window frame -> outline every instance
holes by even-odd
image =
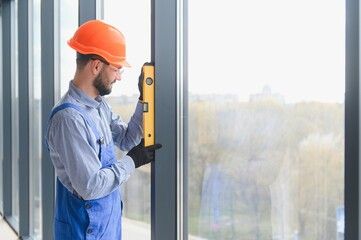
[[[42,127],[41,136],[44,136],[50,112],[55,102],[57,90],[59,90],[58,83],[59,83],[58,70],[59,66],[56,66],[57,63],[56,58],[59,54],[58,44],[59,40],[59,0],[53,1],[41,1],[41,46],[42,50],[41,55],[41,105],[42,111],[41,115]],[[55,203],[55,172],[47,149],[43,143],[42,150],[42,156],[41,169],[42,181],[41,185],[42,199],[47,200],[42,202],[42,239],[53,239],[53,226]]]
[[[359,83],[360,77],[359,68],[360,70],[359,61],[360,57],[359,48],[360,44],[359,31],[360,26],[359,5],[359,0],[346,0],[346,36],[345,67],[345,150],[345,193],[344,197],[345,201],[345,239],[358,239],[361,235],[361,224],[360,191],[359,189],[361,180],[360,175],[361,168],[359,151],[360,145],[360,109],[360,87]]]
[[[18,115],[19,129],[18,137],[19,141],[19,163],[19,216],[19,236],[25,236],[29,235],[29,194],[29,185],[25,184],[20,184],[21,183],[29,182],[29,178],[30,174],[29,169],[29,162],[30,158],[29,153],[29,130],[30,132],[29,123],[29,106],[30,102],[29,95],[29,68],[22,68],[18,67],[18,77],[19,85],[18,83],[19,99],[19,111]],[[29,66],[29,25],[31,22],[29,18],[29,1],[18,1],[18,66]]]

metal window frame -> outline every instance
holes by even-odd
[[[0,162],[0,172],[1,170],[0,178],[1,176],[0,185],[0,216],[2,216],[4,211],[3,200],[3,171],[3,160],[4,159],[3,152],[3,144],[2,144],[4,139],[3,134],[4,127],[3,120],[3,114],[0,110]],[[0,99],[3,100],[3,50],[2,52],[3,44],[3,33],[2,31],[3,17],[1,13],[2,11],[2,3],[0,0],[0,50],[0,54],[1,58],[0,59]],[[0,100],[0,109],[2,110],[4,105],[2,100],[1,102]]]
[[[60,52],[55,50],[58,47],[56,38],[59,38],[58,33],[58,24],[57,11],[59,2],[55,0],[56,1],[41,1],[41,49],[42,47],[41,56],[41,105],[42,111],[41,115],[42,123],[42,136],[44,136],[47,126],[48,118],[52,108],[55,103],[56,91],[55,87],[58,82],[56,71],[57,71],[55,58],[57,53]],[[47,149],[43,143],[42,152],[41,172],[42,178],[41,190],[42,194],[42,221],[43,219],[42,235],[43,239],[53,239],[53,227],[55,203],[55,172]]]
[[[155,64],[155,76],[157,83],[155,87],[155,115],[156,119],[155,126],[155,133],[156,141],[163,145],[162,149],[156,152],[156,161],[152,164],[151,189],[151,206],[152,240],[183,239],[188,239],[187,198],[187,116],[188,112],[187,65],[187,0],[152,0],[152,60]]]
[[[155,86],[155,141],[162,144],[162,149],[156,152],[156,160],[151,167],[151,216],[151,239],[156,240],[177,239],[177,182],[178,178],[177,163],[177,100],[177,17],[177,4],[176,0],[152,0],[152,60],[155,64],[155,78],[157,83]]]
[[[29,134],[30,130],[29,125],[29,113],[30,115],[29,106],[29,67],[18,67],[19,85],[19,137],[19,158],[19,236],[29,236],[29,210],[29,193],[30,183],[29,178],[30,174],[29,169],[29,163],[30,159],[29,152]],[[18,1],[18,57],[18,66],[29,66],[29,1]]]
[[[7,141],[3,141],[3,169],[2,167],[3,175],[3,205],[4,209],[3,216],[6,218],[12,215],[12,197],[11,193],[12,181],[12,171],[11,158],[12,160],[11,141],[12,138],[11,129],[12,124],[11,109],[11,61],[3,61],[2,64],[3,74],[2,79],[3,89],[3,112],[2,110],[3,118],[3,139]],[[2,59],[10,59],[11,55],[11,1],[2,1],[2,45]]]
[[[360,203],[360,190],[359,190],[361,178],[360,177],[360,154],[359,150],[360,144],[360,110],[360,95],[359,97],[360,87],[359,81],[360,79],[359,70],[360,68],[359,63],[360,55],[359,50],[360,40],[359,35],[360,33],[359,0],[346,0],[346,30],[345,73],[346,88],[345,89],[345,186],[345,239],[360,239],[361,224],[360,219],[361,214]]]
[[[88,21],[93,19],[97,19],[97,11],[99,11],[98,2],[97,0],[79,0],[79,18],[78,22],[79,26],[84,23]]]

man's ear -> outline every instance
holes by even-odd
[[[98,75],[102,68],[102,62],[98,60],[91,60],[90,62],[90,66],[91,70],[94,75]]]

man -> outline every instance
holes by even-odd
[[[55,240],[76,239],[121,239],[121,215],[122,207],[119,186],[127,180],[136,168],[152,161],[155,150],[160,148],[161,144],[145,147],[142,138],[142,83],[138,83],[140,95],[134,114],[128,124],[113,112],[103,97],[112,92],[112,86],[117,80],[121,80],[122,68],[130,66],[126,60],[126,49],[125,40],[121,32],[114,27],[98,20],[92,20],[80,26],[67,44],[77,52],[77,68],[73,79],[70,83],[68,91],[54,108],[49,118],[46,140],[52,161],[57,175],[55,217],[54,224],[54,236]],[[115,156],[114,145],[129,153],[118,161]]]

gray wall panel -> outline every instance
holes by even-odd
[[[2,18],[3,56],[2,54],[3,62],[3,127],[4,139],[3,144],[4,157],[3,164],[3,172],[4,216],[6,217],[12,215],[12,196],[11,191],[12,181],[11,172],[12,167],[11,163],[12,155],[12,150],[11,146],[12,140],[11,127],[12,129],[11,98],[11,32],[11,5],[10,1],[2,1]]]
[[[152,9],[154,15],[153,22],[154,39],[153,48],[153,57],[155,64],[155,78],[156,82],[155,89],[155,114],[156,118],[155,129],[155,139],[157,143],[161,143],[163,147],[156,154],[155,162],[152,167],[152,240],[163,240],[176,239],[177,227],[177,126],[177,102],[176,49],[176,28],[177,24],[176,19],[176,0],[154,0]]]
[[[346,82],[345,109],[345,239],[359,239],[360,234],[359,233],[360,215],[359,210],[360,199],[359,182],[360,176],[359,171],[359,119],[360,121],[359,112],[359,58],[359,1],[351,0],[346,0]]]
[[[79,25],[80,25],[90,20],[95,19],[96,19],[96,10],[97,12],[96,5],[96,0],[79,0]]]
[[[28,22],[29,18],[28,1],[18,1],[18,39],[19,69],[19,123],[19,145],[21,146],[19,149],[19,184],[19,208],[19,234],[22,236],[29,236],[29,160],[29,106],[29,68],[20,66],[29,66],[29,35]]]
[[[54,6],[54,1],[41,1],[41,43],[42,47],[41,56],[41,70],[42,92],[41,90],[42,97],[41,101],[42,115],[42,136],[44,136],[47,125],[49,115],[54,104],[55,95],[54,88],[55,79],[54,58],[55,46],[54,37],[55,33]],[[55,178],[55,174],[48,150],[43,145],[42,152],[42,164],[41,168],[42,180],[42,194],[43,204],[42,208],[43,220],[43,239],[49,240],[53,239],[53,224],[55,201],[55,186],[54,182]]]

